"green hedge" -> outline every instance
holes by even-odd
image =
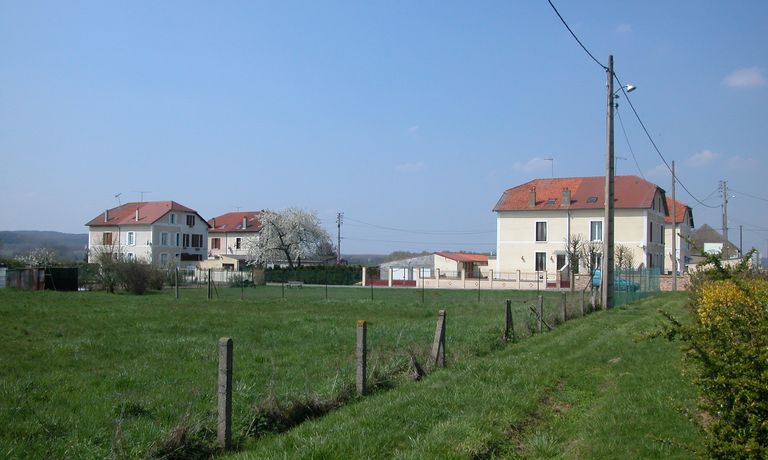
[[[275,268],[265,270],[265,277],[267,282],[276,283],[291,281],[300,281],[307,284],[354,285],[362,281],[362,266],[321,266],[319,267],[304,267],[291,269]]]

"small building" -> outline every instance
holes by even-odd
[[[735,260],[740,257],[739,248],[734,244],[724,238],[722,234],[718,232],[709,225],[705,224],[691,234],[690,238],[693,245],[690,256],[692,265],[697,265],[704,261],[704,258],[700,252],[713,253],[721,253],[723,260]]]
[[[478,278],[487,276],[488,270],[488,255],[458,252],[436,252],[427,255],[387,262],[380,265],[380,273],[381,279],[388,279],[391,271],[393,280],[413,281],[422,278],[432,278],[439,273],[441,277],[460,278],[462,273],[468,278]]]
[[[153,202],[132,202],[106,210],[85,224],[89,227],[89,262],[97,262],[99,252],[106,252],[130,260],[143,260],[156,265],[171,265],[187,267],[195,267],[197,263],[205,259],[207,254],[208,224],[195,210],[173,201],[155,201]]]

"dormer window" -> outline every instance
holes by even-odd
[[[597,202],[597,196],[591,196],[587,198],[586,202],[590,204],[593,204]]]
[[[556,198],[550,198],[547,200],[547,204],[550,205],[555,205],[556,203]]]

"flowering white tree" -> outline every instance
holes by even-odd
[[[47,248],[36,248],[23,255],[17,256],[15,259],[30,267],[48,267],[56,263],[58,255],[55,250]]]
[[[302,264],[300,260],[321,255],[331,243],[330,235],[321,225],[320,220],[314,212],[310,212],[297,208],[289,208],[281,212],[271,211],[262,211],[260,218],[262,226],[258,236],[246,240],[244,244],[248,252],[249,265],[262,265],[269,262],[287,261],[289,268]]]

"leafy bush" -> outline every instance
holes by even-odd
[[[710,414],[712,422],[706,428],[708,454],[715,458],[768,458],[768,280],[748,270],[749,253],[737,267],[724,267],[718,255],[707,255],[712,268],[694,274],[691,279],[690,306],[695,318],[693,324],[684,325],[668,315],[672,325],[665,331],[668,338],[679,337],[685,345],[688,358],[694,362],[697,370],[696,381],[702,393],[703,409]]]
[[[149,277],[149,288],[153,290],[162,290],[164,286],[166,279],[166,271],[159,268],[155,266],[150,266]]]
[[[152,267],[147,263],[136,261],[122,262],[119,267],[119,273],[121,281],[125,289],[133,294],[140,295],[144,294],[149,287],[152,274]]]

